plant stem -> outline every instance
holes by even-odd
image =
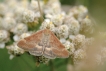
[[[38,5],[41,17],[41,22],[43,22],[44,18],[43,19],[43,14],[41,8],[39,0],[36,1],[38,1]]]
[[[50,71],[55,71],[54,67],[53,62],[54,61],[50,60]]]

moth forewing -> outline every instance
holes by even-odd
[[[68,51],[67,51],[63,45],[55,35],[48,29],[43,29],[45,30],[38,31],[38,32],[34,34],[19,41],[17,45],[23,49],[29,51],[30,54],[36,56],[43,56],[47,58],[53,59],[57,57],[62,58],[67,58],[69,55]]]

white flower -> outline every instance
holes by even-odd
[[[35,17],[35,15],[34,11],[26,9],[23,13],[23,21],[27,23],[28,22],[33,22]]]
[[[77,48],[82,48],[84,46],[85,42],[85,36],[80,34],[79,34],[77,35],[76,35],[74,39],[73,38],[72,42],[77,50]]]
[[[75,50],[74,45],[73,43],[70,43],[70,41],[66,41],[64,44],[65,48],[69,50],[70,54],[70,55],[74,53]]]
[[[14,35],[13,37],[14,41],[19,41],[20,38],[19,35]]]
[[[79,49],[75,51],[74,54],[74,63],[76,64],[80,61],[84,59],[86,56],[86,52],[84,51],[85,50]]]
[[[81,5],[79,7],[80,12],[84,14],[87,14],[88,12],[88,10],[85,6]]]
[[[73,16],[74,18],[78,18],[79,11],[77,6],[75,6],[71,8],[69,12],[69,15]]]
[[[85,18],[88,12],[88,10],[85,6],[81,5],[77,8],[79,9],[78,21],[82,21],[83,18]]]
[[[70,15],[67,15],[65,16],[63,22],[64,20],[64,24],[68,24],[66,25],[70,24],[71,21],[76,19],[74,17]]]
[[[64,38],[60,38],[60,41],[63,45],[66,41],[66,39]]]
[[[39,11],[38,2],[37,0],[31,0],[30,8],[34,11],[36,12]],[[43,9],[44,3],[43,1],[39,0],[41,9]]]
[[[23,33],[20,37],[20,39],[22,39],[31,35],[30,33]]]
[[[7,42],[9,38],[9,33],[5,30],[0,30],[0,42]]]
[[[80,25],[78,21],[72,18],[72,20],[70,21],[71,22],[66,25],[69,27],[69,34],[75,34],[75,35],[79,33],[80,27]]]
[[[10,1],[6,0],[6,4],[8,7],[10,11],[10,7],[12,11],[18,4],[19,7],[19,1],[17,0],[8,0]]]
[[[51,20],[55,26],[59,26],[63,24],[63,22],[65,14],[63,11],[62,13],[54,15],[51,17]]]
[[[69,39],[70,41],[74,40],[75,36],[76,35],[69,35]]]
[[[81,21],[81,29],[79,29],[83,32],[88,34],[89,33],[93,33],[93,24],[92,24],[90,19],[86,17],[86,18]]]
[[[15,56],[23,54],[25,51],[17,46],[17,43],[12,43],[14,44],[6,47],[8,49],[8,53],[11,55],[14,55]],[[10,57],[10,59],[12,58],[14,57]]]
[[[27,0],[23,0],[19,1],[19,6],[26,8],[30,7],[29,6],[29,1]]]
[[[28,33],[23,33],[20,35],[14,35],[13,38],[15,42],[16,40],[16,42],[20,40],[21,39],[22,39],[31,35],[31,33],[27,32]]]
[[[70,49],[70,43],[71,45],[70,41],[66,41],[64,44],[64,45],[66,49]]]
[[[61,5],[59,1],[60,0],[49,0],[45,6],[44,13],[47,14],[57,14],[61,13]]]
[[[27,32],[28,29],[26,24],[20,23],[15,26],[17,27],[15,27],[10,31],[13,32],[15,34],[19,35],[23,33]]]
[[[40,29],[44,29],[48,28],[49,29],[53,32],[55,32],[55,27],[53,23],[51,23],[53,22],[49,20],[51,19],[45,19],[40,28]]]
[[[23,13],[25,10],[25,8],[21,7],[17,6],[19,7],[16,7],[14,14],[16,19],[18,22],[22,22],[23,20]]]
[[[75,51],[74,44],[72,43],[70,43],[70,47],[69,52],[71,56]]]
[[[6,17],[14,18],[14,13],[10,12],[8,12],[5,14],[5,18]]]
[[[45,17],[48,19],[50,19],[54,16],[50,14],[46,14]]]
[[[4,29],[7,30],[11,30],[11,28],[15,27],[16,23],[15,19],[11,17],[5,17],[2,24]]]
[[[4,3],[0,3],[0,15],[5,15],[6,11],[7,11],[7,7]]]
[[[68,25],[62,25],[58,27],[57,27],[56,31],[56,35],[60,38],[67,38],[69,34],[69,31],[67,30],[69,30],[67,26]]]
[[[77,19],[79,20],[77,21],[81,21],[85,16],[86,18],[87,12],[88,14],[88,9],[85,7],[81,5],[79,6],[74,6],[74,7],[70,9],[69,14],[70,15],[76,18]]]

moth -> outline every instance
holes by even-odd
[[[27,51],[32,55],[37,56],[44,56],[45,58],[54,59],[57,57],[58,58],[68,58],[69,57],[69,53],[68,50],[65,49],[65,47],[54,34],[53,32],[48,29],[43,29],[45,30],[41,30],[33,34],[32,35],[25,38],[21,40],[17,43],[17,46]]]

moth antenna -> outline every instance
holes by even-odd
[[[37,0],[38,4],[39,11],[41,16],[41,22],[43,22],[44,18],[43,17],[43,13],[41,9],[40,2],[41,1]]]

